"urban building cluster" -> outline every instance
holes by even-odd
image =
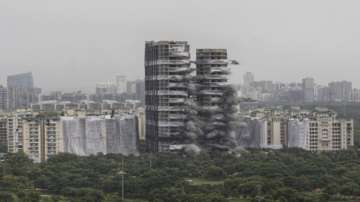
[[[19,111],[0,115],[0,144],[6,147],[9,153],[23,152],[36,162],[41,162],[46,160],[53,155],[60,153],[70,153],[80,155],[88,155],[100,153],[106,154],[109,153],[120,153],[125,155],[138,154],[139,144],[145,140],[144,127],[145,115],[143,110],[138,109],[135,113],[120,113],[115,115],[93,114],[88,114],[84,112],[67,111],[61,115],[49,113],[28,111]]]
[[[123,101],[127,99],[138,100],[140,100],[143,104],[145,97],[144,98],[145,92],[145,85],[144,80],[139,80],[131,81],[127,80],[126,76],[120,75],[115,77],[115,81],[110,81],[98,83],[96,85],[95,94],[89,96],[89,100],[99,102],[101,102],[105,100],[110,100]]]
[[[96,85],[95,94],[86,94],[80,91],[66,93],[58,91],[47,93],[41,93],[41,89],[34,87],[34,81],[32,73],[23,73],[25,74],[20,74],[8,76],[7,83],[7,87],[0,85],[0,111],[5,112],[9,112],[19,110],[33,109],[35,111],[60,111],[66,109],[86,109],[98,112],[102,110],[117,109],[125,110],[126,109],[130,110],[144,105],[145,85],[144,80],[128,81],[125,76],[117,76],[115,82],[100,83]]]
[[[145,113],[143,109],[144,91],[144,81],[139,80],[133,81],[127,81],[125,76],[118,76],[115,83],[108,86],[96,85],[95,94],[88,95],[80,91],[68,93],[64,93],[59,91],[46,94],[41,94],[40,88],[35,88],[32,73],[26,73],[9,76],[7,80],[7,87],[0,86],[0,150],[12,153],[23,152],[36,162],[43,162],[53,155],[64,152],[80,155],[88,155],[100,153],[120,153],[126,155],[137,154],[145,140]],[[116,88],[113,92],[106,88]]]
[[[354,145],[354,124],[353,120],[339,119],[334,111],[324,108],[317,108],[311,111],[307,110],[303,110],[298,107],[293,107],[289,110],[267,109],[259,109],[251,110],[245,114],[243,114],[244,119],[243,121],[247,123],[244,134],[248,133],[249,137],[242,140],[247,143],[249,147],[278,149],[283,148],[300,148],[311,151],[334,151],[347,149]]]
[[[320,85],[316,83],[314,78],[304,78],[301,83],[287,83],[268,81],[256,81],[253,73],[248,72],[243,75],[243,83],[240,87],[241,96],[247,98],[264,102],[294,103],[360,103],[360,89],[354,88],[353,89],[352,82],[348,81],[335,81],[331,82],[326,86]]]
[[[231,65],[238,65],[236,61],[228,59],[227,49],[196,49],[195,59],[191,58],[189,42],[183,41],[147,41],[145,45],[145,80],[128,81],[125,76],[117,76],[115,80],[96,84],[95,93],[89,95],[79,91],[68,93],[58,91],[44,94],[35,86],[32,74],[28,73],[9,76],[7,80],[7,87],[0,85],[0,146],[8,152],[23,152],[36,162],[46,161],[51,156],[63,152],[81,155],[90,155],[100,153],[138,154],[141,149],[151,152],[165,152],[182,149],[184,145],[192,145],[196,128],[196,119],[201,120],[206,129],[201,131],[204,137],[210,136],[216,142],[210,142],[218,148],[225,148],[213,136],[224,131],[219,132],[218,128],[226,129],[226,119],[234,120],[222,107],[224,97],[229,86],[228,79]],[[231,136],[238,146],[247,147],[277,149],[291,147],[300,148],[311,151],[333,151],[347,149],[354,145],[354,122],[350,120],[340,119],[334,111],[318,108],[310,112],[296,107],[287,110],[267,109],[235,110],[237,118]],[[304,78],[301,83],[278,83],[270,81],[256,81],[254,75],[248,72],[244,75],[243,83],[239,88],[240,97],[266,102],[287,103],[360,102],[360,90],[352,88],[351,81],[330,82],[328,86],[318,86],[313,78]]]

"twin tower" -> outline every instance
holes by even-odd
[[[146,114],[146,132],[147,150],[151,152],[165,152],[180,148],[184,143],[184,139],[181,135],[184,129],[184,124],[188,118],[186,112],[188,107],[186,103],[189,99],[195,100],[198,105],[203,108],[215,108],[219,105],[219,101],[223,94],[224,87],[226,86],[228,81],[227,76],[230,72],[228,67],[229,63],[226,49],[196,49],[196,60],[191,60],[190,45],[185,41],[150,41],[145,43],[145,92]],[[194,89],[189,83],[196,83],[196,94],[192,93]]]

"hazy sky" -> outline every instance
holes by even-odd
[[[241,64],[233,75],[233,81],[240,81],[243,72],[252,71],[258,79],[289,81],[297,81],[306,76],[314,76],[319,83],[325,83],[331,80],[352,80],[356,86],[360,87],[360,38],[359,13],[360,1],[356,0],[209,0],[0,0],[0,73],[1,83],[5,84],[6,76],[10,74],[33,71],[36,85],[48,90],[93,89],[96,82],[111,80],[116,75],[127,75],[130,79],[143,78],[144,40],[188,40],[193,51],[197,48],[228,48],[231,57],[238,60]]]

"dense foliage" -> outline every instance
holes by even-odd
[[[203,153],[193,156],[174,154],[143,155],[139,157],[124,157],[120,155],[102,155],[83,157],[67,154],[63,154],[56,156],[44,163],[38,164],[33,163],[22,154],[8,154],[1,164],[0,187],[0,201],[10,202],[15,201],[41,201],[106,202],[121,201],[122,180],[119,172],[124,165],[125,174],[125,197],[130,201],[169,202],[212,202],[279,201],[283,202],[332,201],[360,201],[360,150],[352,150],[335,153],[325,153],[317,154],[295,149],[274,151],[270,150],[248,150],[236,155],[221,153]]]

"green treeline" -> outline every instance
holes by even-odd
[[[50,202],[62,201],[81,202],[110,202],[121,201],[122,180],[119,174],[123,167],[126,173],[124,183],[125,201],[140,202],[227,202],[272,202],[349,201],[360,201],[360,151],[355,149],[333,153],[312,153],[297,149],[277,150],[247,150],[236,155],[224,153],[202,153],[198,155],[172,154],[147,154],[137,157],[132,156],[126,157],[111,154],[83,157],[67,154],[62,154],[52,158],[47,162],[39,164],[32,163],[24,154],[8,154],[0,165],[0,202],[35,202],[39,201]]]

